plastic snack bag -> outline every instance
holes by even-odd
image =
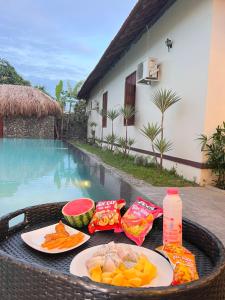
[[[109,230],[114,230],[114,232],[120,232],[122,231],[121,224],[121,218],[120,209],[126,204],[125,200],[121,199],[119,200],[115,200],[101,201],[96,204],[96,209],[91,221],[88,226],[89,233],[92,234],[96,231]]]
[[[172,243],[161,246],[155,249],[158,251],[162,254],[167,258],[168,258],[172,266],[174,271],[174,275],[172,285],[176,285],[185,283],[193,281],[199,279],[199,278],[196,267],[195,256],[188,250],[182,246],[175,244],[170,244]]]
[[[121,224],[124,231],[127,237],[134,241],[136,244],[140,246],[144,241],[146,236],[152,228],[154,219],[161,216],[163,212],[162,208],[159,207],[147,200],[145,200],[140,197],[138,197],[136,201],[134,203],[127,211],[122,218]]]

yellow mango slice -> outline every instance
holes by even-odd
[[[112,278],[108,277],[102,277],[102,281],[100,282],[107,284],[111,284],[112,282]]]
[[[139,262],[134,266],[135,269],[141,272],[144,270],[144,264],[143,264]]]
[[[112,272],[103,272],[102,274],[102,278],[112,278],[114,275],[114,273]]]
[[[128,280],[128,282],[131,286],[136,287],[140,287],[142,284],[142,280],[140,278],[136,277],[133,278]]]
[[[102,270],[100,265],[98,265],[96,266],[91,269],[89,270],[91,271],[89,271],[91,275],[93,272],[97,273],[95,272],[100,273],[102,273]]]
[[[134,268],[128,268],[130,269],[126,269],[123,273],[126,279],[131,279],[137,276],[136,275],[137,270]]]
[[[112,281],[112,285],[122,286],[124,281],[124,278],[122,274],[118,274],[114,277],[113,277]]]
[[[97,282],[101,282],[101,274],[98,272],[92,272],[91,277],[92,280]]]

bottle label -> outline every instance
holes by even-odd
[[[173,243],[177,243],[181,245],[182,245],[182,223],[180,222],[174,222],[176,221],[172,218],[165,218],[164,216],[163,227],[163,244]]]

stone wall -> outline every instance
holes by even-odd
[[[6,137],[30,138],[38,138],[53,139],[54,137],[54,117],[52,116],[46,116],[48,117],[39,118],[33,117],[27,118],[29,117],[12,117],[4,118],[4,123],[3,136]]]

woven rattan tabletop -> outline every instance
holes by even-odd
[[[24,243],[21,238],[21,233],[46,226],[55,223],[61,219],[61,208],[63,203],[57,204],[49,204],[23,210],[7,216],[0,220],[0,274],[1,278],[0,285],[0,299],[6,300],[11,299],[59,299],[59,294],[64,299],[78,299],[78,294],[80,299],[99,299],[128,298],[164,299],[191,299],[193,295],[196,297],[192,299],[219,299],[225,299],[225,273],[224,248],[217,238],[201,227],[186,220],[183,223],[184,245],[196,255],[197,268],[200,276],[200,280],[193,283],[177,287],[132,289],[115,287],[94,283],[87,279],[83,279],[69,274],[70,263],[76,254],[85,249],[94,246],[107,243],[111,241],[133,244],[122,232],[116,234],[111,231],[96,232],[87,243],[71,251],[59,254],[48,254],[39,252],[31,248]],[[158,246],[162,244],[162,219],[156,220],[152,230],[145,240],[143,247],[153,250]],[[9,229],[8,224],[9,219],[21,213],[25,213],[25,221],[21,224],[13,228]],[[87,233],[87,228],[83,228],[82,231]],[[199,298],[205,295],[208,298]],[[33,291],[31,296],[29,290]],[[187,290],[189,294],[188,298]]]

